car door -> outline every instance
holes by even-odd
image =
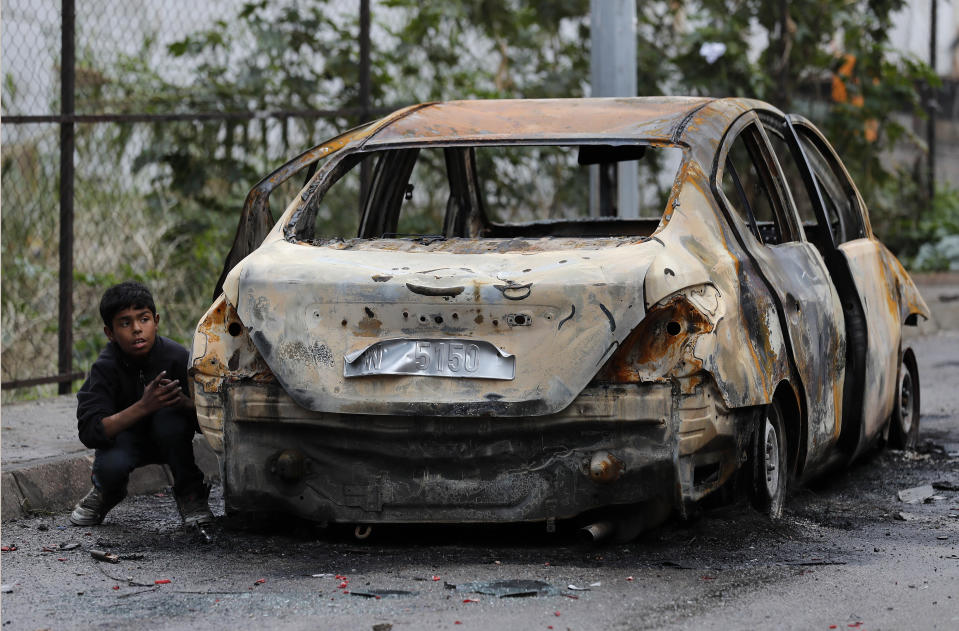
[[[782,174],[756,117],[748,114],[728,133],[721,155],[722,169],[717,169],[717,188],[721,191],[732,222],[738,225],[744,247],[754,261],[778,303],[781,327],[788,335],[787,343],[799,381],[798,387],[807,421],[796,449],[797,472],[826,458],[840,433],[845,359],[845,330],[840,301],[821,255],[804,237],[789,193],[783,183]]]
[[[854,457],[863,451],[880,432],[891,413],[894,401],[901,333],[895,278],[889,275],[883,262],[880,244],[872,235],[862,198],[835,152],[817,129],[802,117],[793,115],[788,118],[795,142],[800,146],[813,176],[811,196],[814,202],[822,205],[821,211],[827,218],[836,251],[849,270],[849,287],[842,299],[852,309],[861,309],[861,331],[850,332],[850,343],[859,345],[860,362],[854,362],[856,374],[850,376],[858,386],[854,396],[861,399],[851,413],[859,412],[859,418],[848,419],[851,426],[858,426],[858,434],[848,438],[847,445]]]

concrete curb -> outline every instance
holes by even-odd
[[[93,458],[93,451],[79,455],[66,455],[4,467],[0,482],[0,519],[4,522],[29,516],[33,514],[55,512],[72,508],[91,487],[90,477]],[[147,494],[162,491],[174,483],[167,467],[159,465],[149,465],[137,469],[131,473],[128,488],[129,495]],[[220,480],[218,459],[203,437],[198,435],[194,440],[194,452],[196,461],[207,480]]]

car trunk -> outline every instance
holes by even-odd
[[[429,243],[404,239],[342,242],[313,246],[276,239],[266,244],[232,270],[226,291],[258,350],[286,391],[300,405],[313,411],[365,414],[473,416],[478,415],[522,416],[547,414],[563,410],[593,377],[602,364],[644,316],[643,279],[651,261],[663,247],[657,242],[634,237],[585,239],[453,239]]]

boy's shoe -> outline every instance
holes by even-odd
[[[214,517],[208,505],[208,499],[210,491],[210,486],[202,483],[192,491],[181,495],[175,495],[178,509],[184,524],[188,526],[199,526],[213,523]]]
[[[123,495],[121,495],[114,500],[106,498],[100,489],[94,486],[80,501],[75,507],[69,518],[74,525],[81,526],[87,526],[100,524],[111,509],[123,499]]]

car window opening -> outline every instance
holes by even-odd
[[[726,171],[734,186],[737,195],[745,210],[750,228],[756,238],[762,240],[752,208],[739,175],[733,162],[727,156],[726,167]]]
[[[451,238],[580,237],[651,236],[659,227],[685,153],[678,147],[653,147],[639,144],[617,145],[522,145],[518,144],[384,149],[350,154],[318,175],[319,183],[305,194],[304,205],[293,217],[285,230],[289,239],[321,244],[333,239],[404,239],[424,245]],[[616,213],[617,168],[625,163],[635,170],[635,207],[631,213]],[[369,187],[362,192],[362,169],[369,168]],[[593,193],[601,198],[600,208],[591,207],[591,176]]]
[[[802,128],[798,128],[800,140],[804,152],[808,158],[822,194],[829,222],[837,244],[867,236],[860,206],[853,186],[842,169],[835,164],[832,155],[823,151],[811,133]]]
[[[742,219],[744,214],[750,230],[758,241],[767,245],[774,245],[784,242],[783,235],[789,234],[775,205],[770,187],[774,182],[767,182],[768,170],[758,148],[754,145],[758,140],[755,130],[749,127],[735,141],[727,153],[722,185],[732,208]]]

